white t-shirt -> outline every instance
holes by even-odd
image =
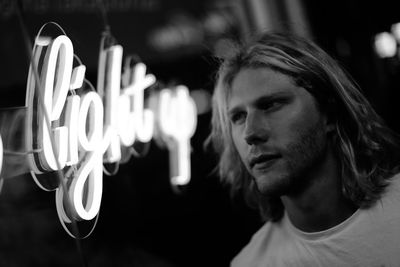
[[[267,222],[255,233],[250,242],[231,262],[231,267],[266,267],[271,266],[275,267],[288,266],[337,266],[343,267],[347,266],[378,267],[400,266],[400,175],[396,174],[392,179],[390,184],[380,200],[375,205],[368,209],[359,209],[349,218],[335,227],[319,232],[308,233],[300,231],[292,225],[286,214],[280,221],[275,223]]]

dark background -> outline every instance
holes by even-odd
[[[216,162],[215,156],[209,151],[205,151],[203,144],[209,132],[210,112],[206,111],[198,116],[198,126],[192,141],[192,180],[178,195],[170,188],[168,168],[168,151],[152,142],[148,156],[133,159],[121,166],[117,176],[104,176],[103,200],[98,223],[92,235],[79,243],[85,260],[91,266],[228,266],[230,260],[247,242],[261,224],[256,212],[247,208],[241,198],[230,199],[227,188],[223,187],[213,172]],[[252,23],[252,15],[245,0],[229,1],[161,0],[103,1],[103,9],[112,33],[124,49],[124,55],[135,54],[147,65],[149,70],[164,84],[185,84],[192,90],[202,90],[212,94],[219,45],[228,37],[239,39],[245,37],[248,31],[259,31]],[[399,93],[399,58],[381,59],[374,53],[373,40],[377,33],[390,30],[392,24],[400,21],[400,14],[394,1],[385,0],[377,1],[347,0],[328,1],[304,0],[303,4],[307,15],[311,37],[339,61],[353,76],[378,112],[394,130],[400,130],[396,109]],[[0,266],[78,266],[82,264],[76,241],[67,235],[58,220],[55,207],[54,192],[46,192],[37,187],[30,176],[26,174],[6,179],[0,195]],[[49,21],[56,21],[62,26],[73,43],[74,51],[87,67],[86,77],[95,84],[96,80],[98,51],[101,35],[106,21],[101,11],[100,1],[74,1],[26,0],[20,2],[29,36],[33,38],[43,24]],[[16,15],[16,1],[0,0],[0,107],[23,107],[25,103],[25,86],[28,70],[28,64],[22,30]],[[286,28],[285,13],[281,6],[275,20]],[[244,11],[245,16],[239,17],[238,10]]]

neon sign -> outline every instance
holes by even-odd
[[[159,116],[161,129],[166,137],[166,142],[170,152],[170,167],[172,174],[172,183],[180,185],[183,185],[188,183],[190,179],[190,139],[196,128],[196,111],[194,102],[190,97],[187,87],[183,86],[178,86],[174,92],[169,89],[161,90]]]
[[[132,68],[125,69],[122,79],[123,88],[121,88],[121,70],[123,49],[119,44],[100,50],[97,91],[84,89],[86,67],[80,63],[74,67],[74,55],[72,43],[66,35],[59,35],[54,40],[37,36],[33,50],[33,61],[40,75],[39,89],[35,80],[34,69],[31,65],[28,76],[26,104],[28,108],[27,124],[27,151],[37,151],[30,154],[28,158],[34,179],[42,189],[49,190],[34,176],[53,171],[62,171],[67,181],[66,193],[61,185],[56,189],[56,205],[61,223],[69,222],[73,219],[80,220],[93,220],[99,212],[102,195],[103,163],[117,163],[121,158],[121,147],[131,147],[137,140],[146,144],[153,138],[155,128],[160,129],[160,135],[166,143],[170,151],[171,181],[172,185],[184,185],[190,181],[190,140],[196,128],[197,116],[195,104],[186,87],[178,86],[175,90],[164,89],[157,95],[159,106],[154,110],[145,107],[144,91],[156,82],[155,76],[147,73],[144,63],[138,63]],[[73,211],[67,210],[64,206],[63,194],[68,194]],[[40,108],[41,103],[44,108]]]

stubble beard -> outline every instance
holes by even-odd
[[[302,192],[313,182],[319,177],[312,175],[313,171],[319,167],[326,158],[327,146],[326,133],[324,132],[320,122],[313,126],[307,129],[303,132],[299,133],[299,137],[291,143],[286,146],[284,157],[280,159],[285,161],[280,166],[280,173],[274,174],[274,177],[264,177],[264,179],[270,178],[272,182],[266,185],[258,184],[256,178],[254,180],[257,190],[264,196],[269,198],[274,197],[280,197],[284,195],[294,195]]]

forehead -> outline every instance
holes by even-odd
[[[292,78],[286,75],[268,68],[247,68],[239,71],[239,72],[233,80],[232,82],[230,94],[228,98],[228,109],[240,104],[250,102],[259,98],[272,95],[280,95],[284,94],[291,95],[296,95],[309,94],[307,91],[300,87],[296,86]]]

